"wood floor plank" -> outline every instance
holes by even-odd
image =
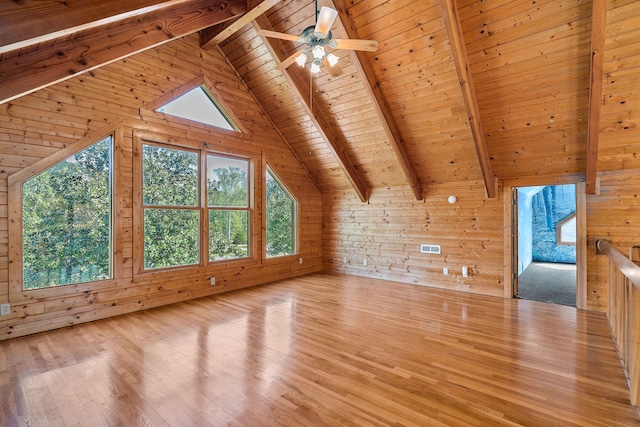
[[[619,426],[640,425],[640,415],[629,403],[629,394],[603,314],[524,300],[510,300],[350,276],[316,274],[34,335],[0,342],[0,426],[82,426],[105,425],[144,426],[299,426],[303,425],[432,426]]]

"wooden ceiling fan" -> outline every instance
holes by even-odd
[[[315,9],[316,25],[305,28],[300,36],[266,30],[260,30],[259,35],[305,44],[307,47],[293,54],[279,64],[277,68],[283,71],[295,62],[300,66],[304,67],[309,57],[311,65],[310,73],[320,73],[320,64],[324,65],[333,77],[343,73],[338,64],[338,57],[331,52],[327,53],[325,48],[375,52],[378,48],[378,42],[374,40],[352,39],[333,39],[330,30],[338,14],[337,10],[324,6],[318,12],[318,2],[315,0]]]

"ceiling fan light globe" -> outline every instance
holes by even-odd
[[[324,6],[323,6],[320,11],[318,16],[316,25],[314,31],[320,39],[324,38],[328,35],[331,28],[338,14],[337,10]]]
[[[324,58],[325,54],[324,48],[320,45],[316,45],[312,50],[312,54],[314,59],[320,60]]]
[[[295,61],[300,67],[304,67],[307,59],[307,55],[304,53],[302,53],[296,57]]]
[[[335,66],[338,62],[339,61],[339,57],[338,57],[332,53],[329,53],[326,58],[331,67]]]
[[[320,72],[320,68],[319,64],[318,64],[314,62],[311,66],[310,71],[312,74],[316,74]]]

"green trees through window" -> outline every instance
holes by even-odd
[[[201,264],[201,229],[205,228],[208,236],[208,261],[247,257],[249,253],[249,160],[212,154],[199,151],[148,144],[142,144],[142,174],[144,238],[144,270]],[[202,209],[200,199],[202,186],[206,185],[206,223],[201,216]],[[199,173],[200,155],[206,155],[207,160],[204,173]],[[206,175],[206,184],[200,181]]]
[[[111,278],[111,203],[112,137],[109,136],[60,162],[23,183],[23,199],[22,210],[23,286],[24,290],[45,288]]]
[[[207,185],[209,220],[209,261],[216,260],[247,257],[249,253],[248,247],[249,243],[249,161],[245,159],[227,157],[211,154],[207,155]]]
[[[297,250],[296,245],[296,201],[279,181],[272,170],[267,167],[266,180],[266,252],[268,257],[274,257],[294,254]]]
[[[194,264],[199,264],[199,245],[200,216],[199,205],[199,153],[196,152],[145,144],[142,149],[143,163],[144,251],[144,269],[152,269]]]
[[[203,264],[216,261],[251,257],[251,159],[145,141],[141,146],[141,199],[135,202],[141,222],[138,235],[140,252],[134,255],[141,271]],[[82,150],[22,183],[22,278],[25,291],[112,278],[112,208],[113,138],[109,136]],[[274,173],[267,166],[265,211],[266,223],[266,257],[296,254],[296,201]]]

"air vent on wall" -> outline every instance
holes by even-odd
[[[440,245],[421,244],[421,245],[420,249],[421,253],[437,254],[441,254],[441,249]]]

